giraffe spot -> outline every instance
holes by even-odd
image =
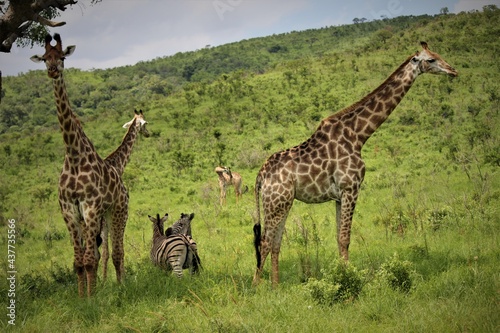
[[[305,174],[309,172],[309,165],[303,164],[299,164],[297,168],[297,173],[301,174]]]
[[[76,184],[76,180],[75,177],[71,176],[68,181],[67,184],[67,188],[74,188]]]
[[[385,117],[378,115],[374,114],[370,119],[371,123],[374,124],[379,125],[384,122],[385,118]],[[380,104],[382,104],[381,102]]]
[[[88,184],[90,180],[88,176],[89,175],[82,174],[84,175],[80,175],[79,178],[79,182],[81,182],[83,184]]]

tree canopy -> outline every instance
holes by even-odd
[[[60,12],[65,10],[69,6],[77,4],[78,1],[72,0],[12,0],[8,1],[0,1],[0,52],[9,53],[15,41],[22,46],[41,44],[45,36],[48,32],[47,27],[58,27],[64,25],[66,22],[58,22],[53,20],[60,16]],[[102,0],[90,0],[91,5],[99,2]]]

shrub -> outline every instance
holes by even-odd
[[[386,281],[392,289],[401,291],[405,292],[409,292],[412,286],[412,276],[413,266],[411,262],[407,261],[401,261],[397,253],[396,253],[389,260],[382,264],[377,274],[380,278]]]
[[[305,287],[309,290],[313,299],[320,304],[329,305],[334,305],[335,303],[352,301],[357,298],[361,291],[364,284],[365,271],[358,271],[354,265],[345,262],[341,259],[339,259],[334,261],[328,269],[322,269],[323,278],[319,280],[310,277]]]

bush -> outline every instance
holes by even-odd
[[[306,286],[314,300],[320,304],[329,305],[334,305],[335,303],[352,301],[357,298],[361,291],[364,284],[365,271],[358,271],[354,265],[345,262],[341,259],[334,261],[328,269],[322,269],[323,278],[319,280],[312,278],[309,279]]]
[[[412,286],[412,280],[413,266],[411,262],[407,261],[401,261],[396,252],[391,259],[386,262],[382,264],[377,274],[380,278],[386,281],[392,289],[401,291],[405,292],[409,292]]]

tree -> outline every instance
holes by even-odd
[[[381,40],[384,44],[389,38],[391,38],[393,34],[390,27],[386,27],[386,28],[378,30],[375,34],[377,38]]]
[[[444,7],[440,9],[440,14],[445,15],[446,15],[450,12],[449,11],[448,7]]]
[[[78,2],[74,0],[16,0],[4,1],[0,0],[0,52],[9,53],[13,44],[17,40],[18,45],[25,46],[29,45],[32,46],[36,43],[42,45],[45,36],[48,32],[47,27],[58,27],[64,25],[66,22],[57,22],[52,20],[60,15],[60,11],[64,11],[69,5],[73,5]],[[91,4],[99,3],[102,0],[90,0]]]

